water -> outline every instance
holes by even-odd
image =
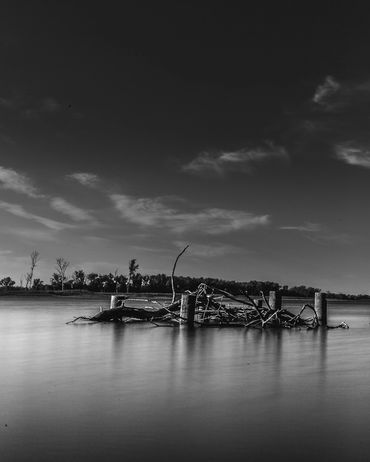
[[[234,329],[203,329],[190,332],[185,329],[157,328],[150,325],[130,325],[95,324],[65,325],[74,315],[94,313],[100,302],[66,299],[21,299],[1,297],[0,302],[0,461],[99,461],[117,458],[127,461],[222,461],[226,460],[239,461],[311,461],[315,458],[326,461],[364,461],[370,458],[370,440],[368,434],[370,422],[370,306],[363,304],[333,304],[329,306],[331,323],[346,320],[351,326],[350,330],[290,331],[265,331]]]

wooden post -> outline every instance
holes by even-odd
[[[127,298],[127,296],[119,295],[111,295],[110,308],[111,309],[116,308],[120,306],[121,306],[121,302]]]
[[[315,294],[314,303],[314,307],[318,316],[319,324],[322,326],[327,327],[327,305],[326,294],[321,292],[316,292]]]
[[[269,294],[269,304],[271,309],[274,310],[280,310],[282,306],[282,297],[280,291],[270,291]]]
[[[180,324],[184,324],[186,323],[188,327],[194,327],[194,321],[196,301],[196,296],[194,295],[189,294],[186,294],[182,295],[181,300],[180,315],[182,319],[180,319]]]
[[[110,305],[110,309],[112,309],[116,307],[117,300],[117,296],[113,295],[111,295]]]

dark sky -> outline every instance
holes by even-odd
[[[189,242],[192,250],[182,260],[178,273],[228,278],[240,280],[267,279],[289,284],[305,283],[326,289],[368,293],[369,249],[367,205],[370,191],[370,33],[368,12],[346,2],[299,2],[259,2],[252,6],[247,3],[214,2],[208,6],[199,2],[42,2],[2,2],[0,8],[0,236],[0,275],[19,279],[27,270],[27,257],[36,248],[42,256],[38,274],[47,282],[57,256],[61,255],[71,261],[71,270],[82,267],[89,271],[126,271],[128,259],[137,257],[142,272],[169,272],[179,248]]]

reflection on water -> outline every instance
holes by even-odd
[[[1,461],[96,461],[119,457],[127,461],[168,460],[238,460],[265,461],[274,459],[290,461],[318,459],[328,461],[367,460],[370,449],[367,432],[370,421],[366,405],[370,398],[370,306],[337,304],[330,307],[330,322],[348,321],[351,330],[302,330],[266,331],[238,329],[188,329],[157,328],[150,325],[64,324],[75,315],[92,313],[96,308],[85,301],[61,300],[23,300],[0,298],[0,413]]]

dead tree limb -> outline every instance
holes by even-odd
[[[188,248],[189,246],[188,244],[178,255],[174,263],[171,275],[171,279],[172,295],[172,299],[171,303],[174,303],[176,295],[174,281],[174,275],[177,263],[179,259],[184,253]]]

